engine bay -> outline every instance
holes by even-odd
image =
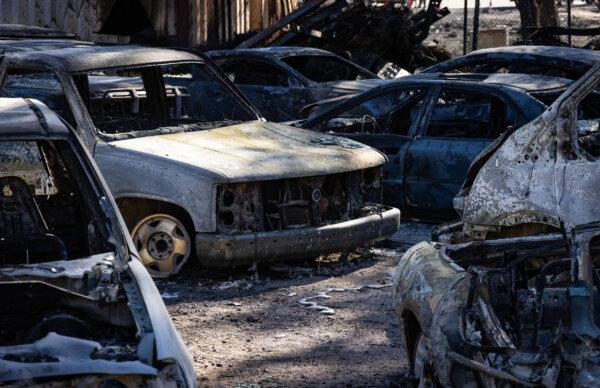
[[[64,262],[50,262],[39,264],[5,266],[0,269],[0,293],[2,301],[0,309],[0,346],[9,346],[36,342],[51,332],[62,335],[97,341],[104,346],[112,346],[118,344],[135,345],[136,324],[128,305],[126,293],[117,280],[117,275],[113,267],[114,254],[109,253],[88,258]]]
[[[593,333],[600,320],[600,294],[600,278],[596,271],[598,255],[598,241],[594,238],[589,245],[593,264],[592,275],[593,291],[591,295],[585,295],[585,286],[572,280],[572,270],[577,260],[572,258],[569,242],[560,235],[545,235],[521,239],[521,243],[513,243],[508,250],[502,242],[466,244],[461,247],[448,245],[445,253],[469,273],[465,306],[461,313],[458,330],[468,353],[486,367],[491,368],[489,373],[494,376],[497,371],[507,371],[523,382],[565,386],[573,385],[588,368],[595,369],[600,349]]]
[[[75,375],[89,375],[109,373],[131,377],[135,375],[153,378],[158,373],[153,365],[153,333],[144,304],[134,280],[128,272],[122,272],[115,267],[115,253],[105,253],[81,259],[24,265],[3,266],[0,271],[0,385],[20,380],[27,381],[33,378],[41,386],[51,386],[64,376]]]

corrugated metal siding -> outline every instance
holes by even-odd
[[[191,47],[206,46],[215,46],[233,40],[236,35],[261,30],[297,8],[297,0],[139,0],[153,24],[158,38],[165,43]],[[60,29],[77,34],[81,39],[108,42],[124,42],[128,39],[94,33],[100,30],[103,19],[107,16],[116,0],[0,0],[0,22],[6,24],[22,24]]]

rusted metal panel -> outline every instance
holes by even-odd
[[[563,223],[567,230],[577,226],[597,221],[599,216],[595,193],[598,189],[598,162],[583,149],[577,136],[577,113],[575,109],[580,99],[600,82],[600,63],[573,85],[542,115],[505,139],[502,145],[479,170],[468,194],[464,198],[464,212],[465,232],[470,235],[484,237],[487,232],[522,224],[544,224],[558,229]]]
[[[297,8],[296,0],[251,1],[247,0],[219,0],[215,1],[201,0],[191,0],[175,2],[169,2],[167,8],[173,11],[168,16],[172,19],[161,17],[165,9],[155,5],[160,0],[142,0],[160,40],[194,47],[207,45],[214,46],[226,43],[233,40],[238,36],[254,31],[262,30],[283,17]],[[164,23],[172,23],[170,27]]]

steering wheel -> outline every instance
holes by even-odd
[[[376,118],[373,117],[368,115],[363,115],[361,123],[361,133],[363,133],[365,132],[365,128],[366,120],[368,119],[372,121],[374,125],[374,128],[373,128],[376,132],[380,132],[380,130],[378,122],[377,122]]]

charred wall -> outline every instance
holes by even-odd
[[[211,47],[222,46],[245,34],[263,29],[297,8],[297,0],[99,0],[0,0],[0,24],[20,24],[61,29],[78,35],[81,39],[108,42],[118,42],[123,43],[129,41],[127,28],[132,24],[142,26],[148,21],[151,27],[143,31],[142,38],[162,44],[186,47]],[[106,31],[105,23],[111,24],[110,31]],[[128,22],[123,24],[120,19],[126,17]],[[105,35],[101,32],[112,32]],[[121,25],[122,31],[118,31]]]

